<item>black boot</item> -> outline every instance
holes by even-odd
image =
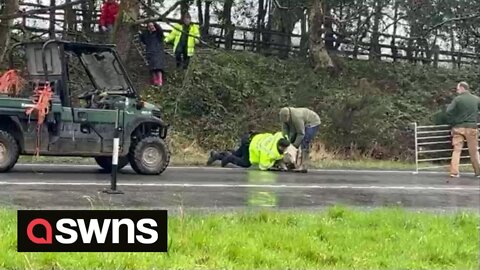
[[[207,166],[211,166],[214,162],[218,160],[218,152],[214,151],[211,151],[208,159],[206,164]]]
[[[224,158],[232,153],[228,152],[223,152],[211,151],[210,154],[210,156],[207,162],[207,166],[211,166],[215,161],[224,159]]]

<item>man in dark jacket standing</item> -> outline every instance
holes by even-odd
[[[140,40],[145,44],[146,50],[146,57],[152,77],[152,84],[159,86],[163,86],[163,75],[165,68],[165,61],[166,63],[164,48],[164,36],[163,29],[158,24],[150,22],[148,23],[147,30],[143,32],[140,36]]]
[[[480,98],[472,94],[470,91],[469,85],[465,82],[460,82],[457,86],[457,93],[458,95],[447,108],[446,113],[452,128],[452,140],[453,150],[450,168],[450,176],[455,178],[459,177],[459,167],[461,155],[465,139],[467,142],[470,159],[475,172],[476,177],[480,177],[480,164],[478,150],[478,136],[477,119],[479,114]]]

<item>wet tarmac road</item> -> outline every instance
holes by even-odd
[[[124,169],[118,178],[118,189],[125,193],[121,195],[109,195],[101,191],[109,186],[110,176],[100,172],[96,166],[33,165],[23,165],[19,164],[12,172],[0,175],[0,206],[12,206],[17,208],[82,209],[94,207],[179,209],[177,208],[218,210],[231,209],[244,209],[250,207],[274,207],[282,209],[297,208],[321,208],[337,204],[362,207],[398,206],[417,209],[448,210],[477,209],[480,205],[480,181],[471,175],[448,182],[445,174],[434,173],[414,175],[410,172],[350,171],[312,171],[307,174],[262,172],[253,170],[169,167],[165,173],[159,176],[139,176],[128,168]]]

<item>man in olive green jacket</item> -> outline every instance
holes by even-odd
[[[298,168],[302,171],[307,169],[306,163],[309,157],[310,144],[318,132],[321,122],[319,115],[315,112],[307,108],[285,107],[281,109],[279,114],[280,120],[283,126],[283,133],[297,149],[301,146],[302,160],[302,168]]]
[[[469,90],[469,86],[466,82],[462,82],[457,85],[457,93],[458,95],[447,108],[446,113],[452,128],[452,140],[453,150],[450,168],[450,176],[455,178],[459,177],[459,166],[461,155],[465,139],[467,142],[470,159],[476,176],[480,178],[480,164],[478,150],[478,136],[477,119],[479,114],[480,98],[472,94]]]

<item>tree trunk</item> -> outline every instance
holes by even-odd
[[[382,15],[383,3],[381,3],[381,0],[375,0],[375,11],[373,27],[372,31],[373,31],[371,40],[370,45],[369,57],[370,59],[379,60],[381,59],[381,49],[379,43],[380,34],[379,32],[380,22],[382,18]]]
[[[326,49],[324,41],[322,37],[322,27],[324,19],[324,5],[323,0],[313,0],[312,6],[310,7],[309,26],[310,24],[309,44],[310,54],[312,63],[315,71],[326,68],[335,68],[334,64]]]
[[[456,67],[455,50],[455,39],[454,30],[452,26],[450,29],[450,35],[451,45],[450,50],[451,52],[452,68],[454,68]]]
[[[181,13],[182,15],[188,12],[189,10],[189,0],[183,0],[181,3]]]
[[[0,20],[0,63],[4,61],[5,54],[9,46],[10,40],[10,36],[11,34],[10,29],[13,23],[13,20]],[[18,9],[18,0],[6,0],[5,4],[2,10],[2,15],[7,15],[15,13]]]
[[[205,2],[204,21],[204,25],[202,29],[202,37],[207,38],[208,38],[209,34],[210,22],[210,9],[212,1],[210,0],[206,0]]]
[[[362,31],[361,27],[362,21],[361,16],[358,16],[357,23],[356,21],[357,29],[357,33],[354,38],[354,42],[353,55],[352,53],[353,58],[358,59],[359,47],[358,43],[359,44],[362,41],[360,32]]]
[[[202,0],[198,0],[196,1],[197,5],[198,17],[198,21],[200,26],[203,26],[204,23],[202,9]]]
[[[307,56],[308,50],[308,41],[307,22],[307,13],[305,13],[303,17],[301,19],[301,32],[300,51],[300,55],[303,56]]]
[[[153,10],[149,8],[146,9],[146,14],[148,17],[152,17],[156,15],[155,14],[154,10]],[[148,7],[152,7],[153,5],[153,1],[151,0],[147,0],[147,3]]]
[[[66,32],[65,35],[64,33],[66,39],[75,32],[75,21],[76,17],[74,12],[72,6],[65,7],[65,11],[64,9],[65,15],[65,24],[64,28]],[[71,3],[71,0],[65,0],[65,3]]]
[[[95,11],[95,0],[89,0],[81,3],[81,8],[83,12],[82,15],[82,31],[88,36],[93,32],[92,19],[93,16]]]
[[[232,49],[233,44],[234,32],[234,28],[232,24],[231,17],[231,13],[233,5],[233,0],[225,0],[223,9],[222,18],[223,23],[225,31],[225,48],[228,49]]]
[[[254,41],[256,45],[256,50],[259,51],[261,50],[261,35],[263,28],[264,24],[265,12],[265,5],[264,0],[259,0],[258,3],[257,25],[257,27],[254,38]]]
[[[398,23],[398,18],[399,4],[399,0],[396,0],[394,5],[394,16],[393,33],[391,43],[391,49],[393,60],[395,63],[397,61],[398,53],[398,52],[396,44],[396,38]]]
[[[281,33],[277,34],[272,34],[270,41],[272,43],[280,45],[282,47],[280,51],[280,56],[287,57],[289,53],[291,44],[291,35],[294,29],[295,25],[302,17],[303,13],[303,9],[299,7],[297,2],[291,2],[287,0],[278,0],[278,3],[283,7],[287,7],[290,9],[284,9],[279,7],[275,5],[272,16],[272,29]]]
[[[268,10],[268,19],[266,25],[267,26],[263,29],[265,30],[267,30],[262,33],[263,46],[262,47],[264,51],[268,51],[269,49],[269,45],[271,41],[271,35],[269,32],[272,28],[272,19],[273,15],[272,2],[274,0],[267,0],[266,6],[266,13]]]
[[[136,33],[136,27],[134,21],[138,19],[140,10],[139,6],[139,2],[136,0],[123,0],[120,5],[120,9],[115,26],[113,37],[114,42],[117,46],[118,53],[123,61],[126,62],[128,58],[128,54],[130,50],[134,34]]]
[[[49,37],[50,39],[54,39],[55,37],[55,13],[56,11],[52,8],[56,6],[55,0],[50,0],[50,6],[52,9],[50,10],[49,27]]]

